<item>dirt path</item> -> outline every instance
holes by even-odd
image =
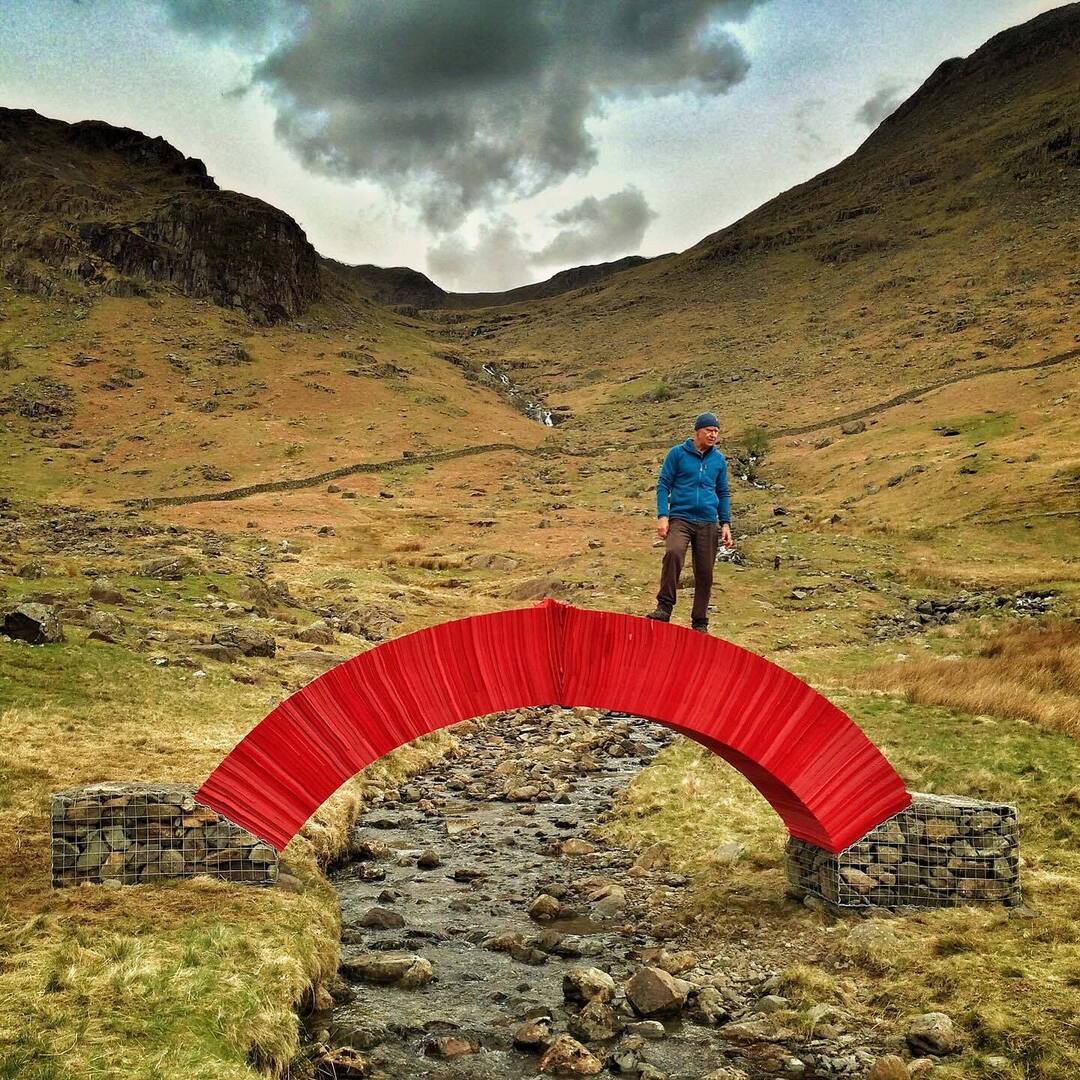
[[[948,386],[978,378],[1006,372],[1031,370],[1055,366],[1080,357],[1080,347],[1029,364],[1017,365],[1000,365],[958,375],[906,391],[882,402],[848,413],[806,425],[769,431],[772,437],[785,437],[801,435],[872,416]]]
[[[338,1048],[349,1047],[365,1058],[363,1075],[393,1080],[424,1078],[495,1080],[534,1077],[560,1035],[576,1039],[580,1075],[627,1075],[654,1080],[727,1080],[787,1076],[863,1076],[880,1050],[871,1031],[805,1040],[794,1033],[795,1013],[769,980],[790,963],[811,958],[819,943],[786,934],[784,942],[739,937],[706,956],[689,948],[671,915],[687,880],[667,870],[662,852],[650,848],[641,856],[605,845],[589,832],[620,791],[670,737],[664,729],[643,720],[579,710],[529,710],[500,718],[463,737],[461,758],[441,763],[361,818],[353,844],[357,858],[334,875],[343,913],[343,981],[336,1010],[311,1019],[312,1030]],[[575,988],[584,981],[610,986],[587,1009]]]
[[[534,456],[573,455],[577,453],[564,447],[556,450],[545,444],[530,448],[511,443],[493,443],[440,452],[424,453],[384,461],[352,464],[310,476],[256,484],[219,491],[124,501],[122,505],[137,509],[187,505],[201,502],[232,501],[258,494],[305,489],[352,475],[389,472],[399,468],[436,463],[495,452],[511,452]],[[906,391],[882,402],[848,413],[804,425],[770,431],[770,437],[799,436],[878,414],[922,396],[960,382],[1006,372],[1032,370],[1054,366],[1080,358],[1079,347],[1030,364],[996,366],[958,375]],[[626,450],[645,450],[668,445],[667,441],[652,441]]]

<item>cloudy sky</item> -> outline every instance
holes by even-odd
[[[498,289],[544,278],[566,266],[682,249],[852,152],[875,125],[946,57],[967,54],[996,32],[1057,5],[1055,0],[319,0],[0,0],[0,103],[71,121],[93,117],[160,136],[205,163],[220,186],[260,197],[295,217],[319,252],[347,262],[414,266],[450,289]]]

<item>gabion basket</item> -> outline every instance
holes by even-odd
[[[837,908],[920,906],[949,906],[988,902],[1018,905],[1022,899],[1019,879],[1018,816],[1015,806],[957,797],[912,793],[912,804],[838,854],[792,837],[787,847],[787,872],[789,883],[799,891],[815,895]]]
[[[254,884],[274,884],[278,874],[278,853],[270,846],[194,799],[192,787],[126,783],[97,785],[60,792],[52,795],[52,884],[59,887],[91,882],[118,886],[205,875]]]

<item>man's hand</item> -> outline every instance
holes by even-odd
[[[724,548],[729,550],[734,547],[734,543],[730,525],[726,523],[722,525],[721,532],[721,538]]]
[[[662,516],[657,519],[657,532],[660,539],[666,539],[669,529],[669,518],[666,516]]]

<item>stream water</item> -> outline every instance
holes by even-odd
[[[396,798],[369,809],[358,823],[353,849],[361,856],[334,874],[343,916],[342,970],[348,985],[332,1015],[313,1018],[330,1032],[330,1045],[355,1047],[366,1060],[363,1075],[399,1079],[418,1077],[518,1078],[536,1076],[543,1047],[515,1048],[515,1033],[527,1021],[541,1019],[553,1035],[574,1029],[577,1006],[564,1001],[564,976],[574,968],[597,967],[611,974],[618,988],[641,967],[645,950],[665,944],[648,922],[645,892],[686,885],[677,875],[631,868],[635,855],[585,838],[616,795],[671,737],[663,728],[635,718],[573,710],[529,710],[486,721],[461,738],[461,752],[403,786]],[[739,1055],[713,1028],[672,1018],[642,1026],[620,994],[614,1002],[623,1032],[614,1038],[582,1039],[609,1074],[684,1080],[703,1077]],[[369,981],[381,958],[419,956],[431,964],[431,980],[412,989]],[[529,915],[529,907],[541,893],[557,899],[562,909],[542,923]]]

